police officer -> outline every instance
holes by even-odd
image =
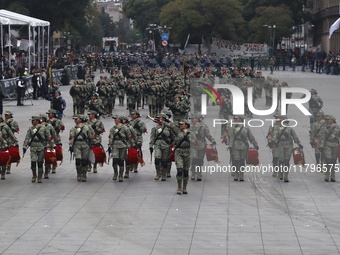
[[[279,116],[280,120],[280,126],[276,127],[273,132],[273,138],[279,159],[279,163],[280,169],[279,176],[280,180],[284,179],[284,182],[289,182],[288,176],[289,172],[289,165],[293,147],[293,140],[302,150],[303,148],[298,138],[296,133],[292,127],[287,126],[288,122],[285,116]]]
[[[76,115],[73,117],[75,124],[75,126],[71,128],[70,132],[69,141],[69,150],[72,155],[73,152],[76,163],[77,177],[77,181],[87,182],[87,170],[90,148],[93,143],[94,131],[86,124],[86,120],[85,116],[81,115]]]
[[[24,76],[20,76],[17,82],[17,106],[23,106],[24,104],[22,102],[22,98],[24,97],[26,89],[26,78],[25,80]]]
[[[229,144],[231,152],[232,157],[233,167],[235,167],[236,171],[234,178],[234,181],[244,181],[244,172],[242,168],[245,166],[245,162],[249,146],[248,140],[254,145],[255,149],[259,150],[258,144],[250,129],[244,125],[244,116],[234,116],[233,121],[233,125],[229,129],[229,135],[230,139]]]
[[[115,121],[115,125],[110,129],[109,138],[108,150],[110,155],[112,152],[112,158],[113,160],[112,165],[114,173],[112,180],[117,180],[117,176],[119,181],[119,182],[123,182],[124,164],[126,158],[127,148],[131,146],[131,133],[128,127],[122,123],[123,117],[121,116],[112,116]],[[118,170],[118,165],[119,167],[119,173]]]
[[[0,140],[2,140],[1,144],[0,149],[3,149],[10,146],[18,146],[16,137],[14,135],[12,131],[9,127],[4,121],[4,119],[2,115],[0,113],[0,131],[2,139]],[[0,166],[1,172],[1,179],[5,179],[5,175],[7,166],[11,164],[7,164],[6,166]]]
[[[48,133],[46,127],[40,124],[40,116],[32,116],[31,120],[32,126],[28,130],[26,134],[25,140],[23,144],[23,157],[30,146],[31,163],[32,177],[31,181],[36,183],[37,175],[36,171],[38,167],[38,183],[42,182],[43,169],[43,165],[45,156],[45,148],[51,147],[51,137]]]
[[[156,120],[156,125],[152,128],[150,136],[149,149],[151,154],[155,152],[154,156],[155,160],[156,175],[154,179],[157,180],[161,179],[162,181],[166,181],[167,171],[167,167],[170,154],[170,149],[171,135],[170,128],[166,125],[165,120],[166,122],[167,116],[163,113],[161,113],[156,116],[155,122]]]
[[[321,134],[319,150],[323,156],[325,165],[327,169],[325,177],[326,182],[330,181],[335,182],[335,170],[337,172],[336,163],[338,156],[338,152],[340,137],[340,127],[337,125],[335,117],[331,115],[325,115],[326,128],[321,130]]]

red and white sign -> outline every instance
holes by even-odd
[[[162,42],[162,46],[164,46],[164,47],[168,45],[168,41],[163,40]]]

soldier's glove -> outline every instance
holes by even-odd
[[[164,121],[168,123],[170,123],[170,119],[166,118]]]
[[[213,141],[212,144],[215,145],[216,145],[216,141]]]
[[[112,152],[112,148],[110,146],[107,151],[110,155]]]
[[[154,150],[153,147],[150,147],[149,150],[151,154],[152,154]]]
[[[135,124],[133,127],[136,129],[140,129],[140,125],[139,124]]]
[[[253,147],[257,150],[259,150],[259,146],[257,145]]]
[[[23,154],[25,154],[27,150],[26,148],[23,148]]]
[[[299,148],[302,149],[303,149],[303,146],[300,144],[298,144]]]
[[[69,147],[69,148],[70,153],[74,153],[72,152],[74,151],[72,147]]]

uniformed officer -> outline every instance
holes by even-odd
[[[222,103],[220,106],[219,117],[220,119],[227,120],[229,121],[229,117],[232,113],[232,102],[230,98],[229,94],[225,93],[221,93],[221,97]],[[221,127],[221,140],[223,136],[226,128],[227,128],[227,124],[222,124]]]
[[[1,133],[0,137],[2,137],[2,142],[0,142],[0,149],[4,149],[10,146],[18,146],[18,142],[12,131],[9,127],[4,121],[2,114],[0,114],[0,133]],[[1,179],[5,179],[5,176],[7,165],[11,165],[9,161],[6,166],[2,166],[0,167],[1,171]]]
[[[316,114],[317,117],[317,121],[312,124],[310,131],[310,143],[312,147],[315,151],[315,155],[316,163],[317,165],[325,163],[324,162],[324,160],[320,152],[319,148],[321,144],[321,134],[323,133],[323,129],[326,129],[326,123],[324,119],[324,113],[321,111],[320,111]]]
[[[280,126],[274,128],[273,134],[273,138],[279,159],[279,163],[280,169],[279,176],[280,180],[284,179],[284,182],[289,182],[288,175],[290,166],[289,166],[292,153],[293,145],[293,140],[302,150],[303,148],[298,138],[296,133],[292,127],[287,126],[288,122],[285,116],[279,116],[280,120]]]
[[[152,128],[150,136],[149,149],[151,154],[155,152],[154,156],[155,160],[156,175],[154,179],[157,180],[162,179],[162,181],[166,181],[167,171],[167,166],[170,154],[171,133],[169,128],[166,124],[167,116],[163,113],[161,113],[156,116],[155,120],[157,124]]]
[[[276,146],[275,147],[275,142],[273,137],[273,133],[275,128],[279,128],[281,126],[280,122],[282,121],[279,114],[275,114],[274,117],[276,120],[269,128],[266,136],[267,142],[268,145],[271,150],[272,154],[272,164],[274,168],[274,170],[272,174],[273,177],[276,177],[278,172],[279,160],[279,152]]]
[[[9,111],[6,111],[5,114],[5,122],[9,127],[13,133],[13,134],[18,133],[20,131],[18,123],[13,118],[13,113]],[[6,174],[10,174],[11,172],[11,165],[7,165],[6,168]]]
[[[212,137],[209,130],[208,126],[202,121],[203,117],[200,113],[196,113],[191,116],[191,120],[190,131],[194,134],[195,138],[194,142],[191,147],[191,180],[195,180],[200,181],[202,180],[202,174],[201,170],[204,164],[204,159],[206,151],[206,139],[208,139],[212,144],[216,145],[216,141]]]
[[[51,138],[48,133],[46,127],[40,124],[40,116],[32,116],[31,120],[32,126],[28,130],[26,134],[25,140],[23,144],[23,157],[29,147],[30,148],[31,162],[32,178],[31,182],[36,182],[37,177],[37,173],[36,171],[38,167],[38,183],[42,182],[43,169],[43,165],[45,156],[45,148],[51,147]]]
[[[105,115],[105,109],[101,99],[100,100],[99,95],[98,93],[94,93],[91,98],[91,99],[88,103],[88,110],[96,111],[99,115],[100,116]]]
[[[244,172],[242,168],[245,166],[245,161],[247,156],[247,152],[249,147],[248,139],[253,145],[257,151],[259,149],[258,144],[250,129],[244,125],[244,116],[234,116],[233,121],[233,125],[229,129],[229,135],[230,139],[229,144],[231,152],[232,157],[233,167],[235,167],[236,172],[234,177],[234,181],[244,181]]]
[[[87,182],[87,170],[90,148],[93,143],[94,132],[86,123],[86,119],[84,115],[75,115],[73,118],[75,122],[75,126],[71,128],[70,132],[69,141],[69,150],[75,159],[76,168],[77,172],[77,181]]]
[[[177,175],[176,175],[178,187],[177,188],[177,195],[184,194],[188,194],[187,189],[187,185],[189,177],[190,161],[190,143],[194,141],[195,138],[192,132],[190,132],[190,123],[187,119],[179,122],[179,132],[176,133],[175,142],[175,162],[177,170]]]
[[[330,181],[335,182],[335,172],[339,169],[335,167],[338,156],[338,152],[340,137],[340,127],[337,125],[335,117],[331,115],[325,115],[326,128],[321,130],[320,139],[320,143],[319,150],[323,156],[325,165],[327,169],[325,177],[326,182]]]
[[[104,125],[102,121],[98,119],[99,115],[97,112],[92,110],[88,112],[89,120],[88,118],[87,124],[93,129],[94,133],[95,134],[93,138],[92,143],[96,145],[102,146],[102,136],[105,131],[105,129]],[[96,173],[97,173],[97,163],[93,164],[93,172]],[[89,165],[88,172],[91,172],[91,162],[89,162]]]
[[[310,117],[310,124],[313,124],[317,119],[317,118],[316,114],[320,111],[323,106],[323,102],[319,95],[318,97],[318,92],[314,89],[312,89],[310,90],[311,94],[311,98],[309,101],[309,112],[313,115],[311,116]]]
[[[112,158],[112,165],[114,173],[112,180],[117,180],[117,176],[118,178],[119,182],[123,182],[124,164],[126,158],[127,148],[131,146],[131,132],[127,126],[123,125],[122,121],[123,117],[121,116],[112,116],[115,121],[115,125],[110,129],[109,138],[108,151]],[[118,165],[119,167],[119,173],[118,170]]]
[[[131,112],[131,118],[130,125],[133,127],[136,132],[136,145],[139,156],[142,160],[143,156],[142,150],[143,138],[143,133],[144,135],[147,131],[147,129],[145,123],[140,119],[140,115],[139,111],[135,111],[137,110]],[[134,171],[136,174],[138,171],[138,164],[133,164],[132,167],[131,171]]]

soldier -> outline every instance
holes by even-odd
[[[61,140],[58,136],[54,128],[51,124],[47,122],[47,117],[45,114],[41,114],[39,115],[40,119],[40,125],[45,127],[50,138],[51,142],[51,146],[59,145],[61,144]],[[49,164],[45,162],[45,166],[44,179],[49,179],[49,174],[51,170],[51,164]],[[57,164],[55,161],[55,164],[52,164],[54,169],[55,169]]]
[[[60,135],[60,132],[63,132],[65,129],[65,127],[62,121],[56,118],[57,114],[56,110],[52,109],[51,109],[46,112],[46,113],[48,117],[47,123],[51,124],[54,129],[56,133],[56,139],[60,140],[60,142],[55,145],[60,145],[62,146]],[[53,165],[52,166],[52,174],[55,174],[57,165],[55,164]]]
[[[69,150],[71,154],[72,159],[72,154],[74,155],[77,173],[77,181],[87,182],[87,170],[90,148],[93,143],[93,137],[95,135],[91,127],[85,124],[86,120],[85,116],[81,115],[75,115],[73,118],[75,122],[75,126],[71,128],[70,132],[69,141]]]
[[[232,115],[232,103],[229,94],[225,93],[221,93],[221,97],[220,97],[222,101],[222,105],[220,105],[219,118],[221,119],[228,120],[229,122],[229,117],[231,113]],[[221,139],[223,139],[223,135],[226,128],[227,128],[227,124],[222,124],[221,127]]]
[[[326,128],[322,129],[320,136],[320,144],[319,149],[324,160],[326,165],[325,165],[327,169],[325,177],[325,181],[328,182],[328,181],[335,182],[335,171],[338,171],[339,168],[336,168],[336,163],[338,156],[338,152],[340,136],[340,127],[336,124],[336,120],[334,116],[330,115],[325,115]]]
[[[269,65],[271,73],[269,74],[273,74],[275,64],[275,60],[274,57],[271,57],[269,61]]]
[[[231,151],[233,165],[235,168],[236,172],[234,177],[234,181],[244,181],[244,172],[242,168],[245,166],[245,162],[247,155],[247,153],[249,146],[248,140],[253,144],[256,150],[260,150],[259,149],[257,142],[250,129],[244,126],[244,117],[240,116],[234,116],[233,125],[229,129],[230,142],[229,143],[229,148]]]
[[[73,100],[73,115],[78,114],[83,114],[84,105],[82,105],[84,101],[83,100],[84,95],[83,88],[82,86],[81,88],[80,82],[76,81],[74,81],[74,83],[71,87],[69,93],[71,96]]]
[[[108,151],[113,160],[112,164],[114,173],[112,180],[117,180],[117,176],[119,181],[119,182],[123,182],[124,164],[126,157],[126,152],[128,147],[130,147],[131,141],[130,142],[131,137],[131,133],[128,127],[124,126],[122,122],[123,116],[114,116],[115,124],[110,130],[109,137]],[[118,165],[119,167],[119,173],[118,170]],[[111,155],[112,152],[112,157]]]
[[[272,154],[272,162],[274,169],[272,176],[275,177],[277,176],[279,163],[279,157],[277,148],[273,139],[273,133],[275,128],[279,128],[281,126],[280,122],[282,121],[279,117],[281,116],[277,114],[275,114],[274,117],[277,120],[269,127],[266,138],[268,146],[271,150]]]
[[[315,155],[316,163],[317,165],[321,164],[321,166],[324,162],[324,160],[319,149],[319,148],[321,144],[321,133],[322,135],[324,129],[326,129],[326,123],[324,119],[324,113],[321,111],[320,111],[315,115],[317,116],[317,120],[316,122],[312,124],[310,131],[310,143],[312,147],[315,151]]]
[[[172,115],[170,111],[166,110],[165,109],[162,113],[166,115],[167,121],[168,122],[170,127],[174,127],[173,125],[173,121],[171,119]],[[175,133],[174,133],[172,128],[170,128],[170,143],[171,145],[170,150],[174,149],[174,145]],[[168,159],[167,170],[167,178],[171,178],[171,172],[172,162],[170,158]]]
[[[296,133],[293,128],[287,126],[288,122],[285,116],[279,116],[280,120],[280,126],[276,127],[273,132],[273,139],[277,152],[279,159],[279,163],[280,169],[279,176],[280,180],[284,179],[284,182],[289,182],[288,176],[289,172],[289,164],[292,153],[293,145],[293,140],[303,150],[303,146],[301,145]]]
[[[175,103],[169,105],[169,109],[171,110],[173,115],[173,119],[175,123],[187,118],[187,110],[188,108],[182,100],[182,97],[178,94],[176,95],[175,96]]]
[[[144,135],[147,131],[145,123],[140,119],[140,115],[139,111],[132,111],[131,114],[131,119],[130,124],[134,129],[136,132],[136,145],[139,156],[142,160],[143,156],[142,149],[143,137],[143,133]],[[138,164],[133,164],[132,167],[131,171],[133,171],[136,173],[138,173]]]
[[[179,122],[179,130],[176,134],[175,143],[175,162],[177,170],[177,174],[176,176],[178,185],[177,192],[178,195],[183,194],[188,194],[187,189],[187,185],[189,177],[190,159],[190,142],[194,142],[194,136],[190,130],[190,123],[187,119]]]
[[[88,104],[88,110],[96,111],[99,115],[100,116],[104,115],[105,114],[105,110],[101,98],[100,100],[99,95],[98,93],[94,93],[92,96],[92,97]]]
[[[13,113],[9,111],[6,111],[5,114],[5,122],[9,127],[13,133],[13,134],[18,133],[20,132],[19,127],[17,121],[16,122],[13,118]],[[6,174],[10,174],[11,172],[11,165],[7,165],[9,166],[6,166]]]
[[[216,141],[212,137],[209,130],[208,126],[202,122],[202,115],[199,113],[197,113],[192,115],[191,121],[190,132],[194,134],[195,138],[194,142],[191,147],[191,180],[195,180],[197,176],[197,181],[202,181],[202,174],[201,170],[204,164],[204,159],[206,151],[206,139],[207,139],[216,146]]]
[[[23,157],[30,146],[31,163],[32,177],[31,181],[36,182],[37,177],[37,173],[36,171],[38,166],[38,183],[42,182],[43,169],[43,165],[45,156],[45,148],[51,147],[51,138],[45,126],[40,125],[40,116],[32,116],[31,120],[32,126],[28,130],[26,134],[25,140],[23,144]]]
[[[311,116],[310,117],[310,123],[311,125],[317,120],[316,115],[321,109],[323,106],[323,102],[319,96],[318,97],[318,93],[315,89],[311,89],[310,91],[311,93],[311,98],[309,101],[309,112],[313,115]]]
[[[0,114],[0,137],[2,137],[0,144],[0,149],[3,149],[12,146],[18,146],[18,142],[12,131],[9,127],[4,121],[2,114]],[[7,164],[6,166],[1,166],[1,179],[5,179],[5,175],[7,166],[11,164]]]
[[[107,114],[108,104],[108,96],[107,83],[104,79],[104,81],[100,82],[100,85],[97,90],[97,93],[99,96],[100,97],[103,110],[103,114],[101,115]],[[94,110],[96,109],[92,109],[90,110]],[[99,112],[98,110],[95,111]]]
[[[273,89],[272,81],[272,77],[268,76],[267,77],[266,81],[265,81],[263,86],[264,88],[266,101],[265,101],[266,106],[271,106],[272,104],[272,87]]]
[[[170,150],[171,134],[169,127],[165,123],[167,116],[163,113],[161,113],[156,116],[155,122],[156,120],[156,125],[151,129],[149,148],[151,155],[155,150],[155,156],[154,154],[155,161],[156,175],[154,179],[157,180],[161,179],[162,181],[166,181],[167,171],[167,167],[170,154]]]
[[[124,125],[129,129],[131,135],[130,138],[130,143],[128,147],[128,152],[131,147],[134,147],[135,149],[139,148],[137,146],[137,133],[135,129],[130,125],[130,122],[128,118],[124,116],[121,120]],[[129,178],[129,172],[132,171],[133,168],[132,168],[134,164],[131,164],[128,160],[128,154],[125,161],[126,163],[124,178]]]
[[[88,114],[89,118],[87,122],[88,125],[92,128],[95,135],[94,135],[92,143],[96,145],[98,145],[102,146],[102,135],[105,131],[104,125],[102,121],[98,119],[99,115],[96,111],[89,111]],[[97,164],[96,162],[93,166],[93,172],[96,173],[97,173]],[[88,172],[91,172],[91,162],[89,162],[88,168]]]

